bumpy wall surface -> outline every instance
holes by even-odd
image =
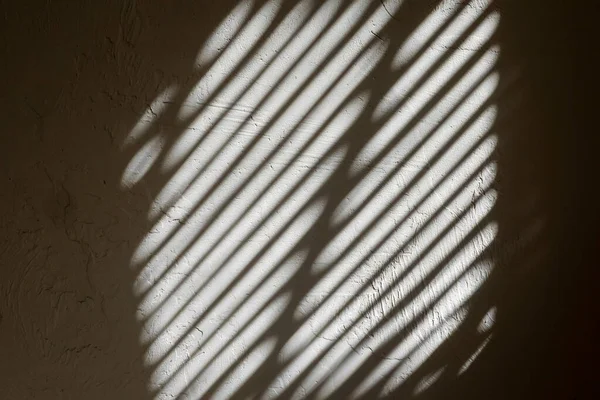
[[[574,210],[585,205],[572,159],[579,144],[573,123],[574,95],[567,78],[574,61],[566,56],[573,38],[553,28],[562,11],[493,0],[355,0],[251,0],[208,2],[81,2],[33,1],[2,3],[2,167],[3,189],[0,193],[0,392],[1,399],[340,398],[511,398],[575,392],[572,376],[561,371],[572,337],[562,335],[565,311],[572,304],[573,275],[590,238],[574,220]]]

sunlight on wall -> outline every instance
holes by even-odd
[[[229,398],[239,391],[263,398],[332,397],[352,381],[351,398],[363,397],[376,386],[382,395],[402,385],[459,328],[469,312],[469,299],[483,286],[494,265],[484,252],[496,237],[497,227],[489,215],[497,199],[493,184],[497,168],[492,157],[496,145],[494,96],[500,80],[494,69],[500,51],[492,38],[500,18],[487,1],[443,1],[406,35],[399,34],[402,1],[297,1],[291,8],[272,0],[262,3],[240,2],[201,47],[195,68],[203,74],[182,105],[173,103],[176,86],[160,95],[141,118],[123,146],[141,146],[122,175],[122,186],[129,189],[155,173],[170,177],[154,200],[148,218],[153,226],[136,250],[131,264],[139,273],[133,289],[139,298],[138,317],[144,326],[139,341],[147,347],[145,363],[152,372],[149,389],[156,398]],[[495,311],[490,310],[481,326],[483,344],[461,369],[462,374],[490,339]],[[443,366],[420,380],[413,393],[423,392],[449,371]],[[158,123],[164,136],[149,137],[148,130]],[[168,123],[163,120],[169,107],[177,107]],[[249,383],[260,374],[260,383]]]

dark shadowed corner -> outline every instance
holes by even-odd
[[[594,153],[599,143],[592,110],[597,86],[597,62],[589,56],[593,27],[594,6],[561,2],[526,2],[500,1],[503,21],[499,28],[499,35],[505,57],[499,69],[506,76],[517,70],[521,76],[519,95],[501,102],[501,109],[507,110],[511,122],[501,130],[497,157],[501,169],[498,181],[501,193],[496,214],[500,227],[498,258],[504,270],[501,279],[502,290],[497,291],[498,315],[495,340],[463,379],[448,383],[445,391],[435,392],[432,398],[470,398],[585,399],[599,397],[592,366],[598,358],[598,346],[593,337],[598,274],[598,229],[597,190],[593,187],[598,180]],[[509,249],[511,257],[504,258],[504,249]]]
[[[332,27],[356,1],[332,8],[310,46],[295,59],[259,51],[285,23],[297,31],[279,47],[282,53],[320,12],[327,2],[285,1],[271,13],[268,1],[82,2],[0,1],[0,97],[2,190],[0,200],[0,399],[289,398],[293,397],[327,398],[520,399],[581,399],[588,398],[592,372],[582,363],[597,360],[589,307],[595,300],[594,252],[598,247],[594,152],[598,143],[590,118],[595,112],[591,100],[590,14],[570,5],[509,1],[365,1],[364,15],[342,29]],[[384,173],[381,184],[365,195],[342,224],[337,213],[375,168],[415,128],[427,132],[430,114],[449,97],[458,102],[452,112],[468,102],[469,90],[452,92],[492,43],[499,47],[497,89],[466,121],[470,124],[492,103],[497,113],[490,132],[498,139],[496,148],[486,161],[495,162],[496,175],[490,187],[498,200],[480,226],[436,260],[433,270],[411,289],[401,288],[391,307],[384,300],[404,278],[404,273],[389,278],[392,288],[379,291],[367,308],[354,315],[352,295],[333,301],[333,293],[350,281],[362,290],[370,289],[396,262],[418,246],[417,239],[444,213],[441,205],[408,230],[406,245],[379,250],[392,234],[368,241],[369,235],[390,221],[385,217],[395,204],[384,205],[347,243],[334,242],[361,211],[369,209],[379,190],[407,164],[400,158]],[[391,68],[396,53],[433,11],[448,10],[448,23],[470,6],[490,5],[456,41],[466,39],[491,12],[499,12],[500,22],[489,43],[469,50],[474,56],[437,90],[357,175],[352,168],[386,120],[374,120],[378,103],[426,50],[420,50],[400,70]],[[395,377],[404,361],[391,356],[437,308],[414,311],[416,321],[399,328],[406,308],[420,297],[467,241],[478,241],[484,221],[497,225],[496,238],[473,260],[495,264],[482,286],[462,305],[468,309],[455,329],[418,364]],[[263,144],[260,138],[278,139],[279,119],[293,116],[280,135],[299,141],[317,120],[311,112],[342,98],[327,124],[359,102],[365,106],[304,178],[273,204],[275,211],[256,220],[251,212],[278,182],[296,179],[291,163],[279,166],[271,160],[296,148]],[[164,205],[160,199],[186,161],[184,157],[167,169],[168,156],[190,132],[208,127],[206,136],[199,141],[211,167],[191,169],[190,178],[205,191],[181,218],[172,206],[188,194],[184,189]],[[327,268],[333,270],[356,252],[359,263],[377,265],[372,278],[356,266],[313,305],[312,291],[329,281],[314,271],[333,242],[342,248]],[[437,149],[393,199],[400,204],[431,169],[452,152],[466,127]],[[214,59],[233,49],[244,56],[226,72],[199,65],[198,55],[210,39],[223,42]],[[345,63],[336,81],[324,82],[321,97],[311,97],[305,115],[292,108],[325,66]],[[405,228],[426,200],[437,195],[452,167],[393,223]],[[281,209],[302,201],[309,177],[332,170],[289,223]],[[303,62],[319,67],[286,98],[277,92]],[[253,129],[233,129],[221,148],[210,156],[210,140],[221,140],[216,125],[228,122],[240,118]],[[321,214],[289,249],[277,239],[304,227],[296,223],[322,204]],[[289,70],[271,87],[254,86],[271,65],[284,59]],[[405,91],[407,98],[415,97],[447,59],[445,54]],[[405,268],[417,271],[450,228],[441,230]],[[271,268],[267,257],[281,246],[286,251],[268,274],[239,293],[237,284]],[[313,323],[304,353],[285,359],[289,346],[308,323]],[[257,296],[272,285],[272,276],[296,263],[299,269],[269,297]],[[321,59],[309,51],[336,28],[340,41]],[[227,114],[206,114],[206,109],[227,101],[231,87],[240,88]],[[165,285],[160,282],[194,257],[199,267]],[[271,182],[250,204],[241,203],[256,180]],[[229,156],[227,144],[255,134],[238,155]],[[320,126],[305,145],[323,144],[331,131]],[[253,34],[251,23],[265,28],[262,36],[252,37],[251,46],[240,46],[240,36]],[[246,154],[262,146],[270,151],[248,168]],[[406,358],[410,360],[437,331],[423,333]],[[272,320],[258,319],[283,297],[287,302]],[[276,235],[263,241],[258,234],[277,223],[282,224]],[[215,197],[235,175],[240,177],[228,196]],[[360,53],[344,52],[349,43],[360,49],[365,30],[369,41]],[[433,134],[427,133],[406,159],[425,148]],[[205,77],[217,77],[199,91],[205,103],[192,101]],[[135,264],[149,236],[152,241],[143,263]],[[318,321],[330,305],[341,308],[328,320]],[[382,335],[384,323],[398,320],[398,329]],[[302,2],[307,20],[290,17]],[[245,206],[249,211],[230,222],[225,218]],[[192,126],[195,117],[209,115],[200,128]],[[441,25],[424,47],[430,46],[446,25]],[[344,97],[333,89],[355,85]],[[403,99],[393,114],[413,104]],[[493,314],[493,329],[480,327]],[[195,212],[202,224],[189,228]],[[133,169],[133,185],[122,178]],[[259,106],[245,110],[248,97]],[[440,111],[435,128],[447,121]],[[467,178],[480,179],[478,169]],[[157,272],[147,273],[151,260]],[[446,293],[433,293],[435,302]]]

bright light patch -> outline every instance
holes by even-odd
[[[499,77],[495,69],[499,54],[494,35],[500,16],[479,0],[433,9],[407,31],[415,16],[400,18],[412,8],[399,1],[300,1],[286,7],[280,0],[238,2],[202,46],[192,70],[201,75],[187,94],[174,87],[157,97],[132,130],[123,147],[137,149],[123,173],[122,186],[129,189],[148,177],[153,184],[147,212],[150,227],[133,252],[131,266],[137,274],[132,289],[138,300],[139,341],[145,347],[144,362],[150,373],[149,391],[154,398],[334,398],[388,395],[410,382],[409,393],[418,394],[435,385],[457,360],[435,361],[447,342],[467,330],[492,335],[496,309],[492,307],[472,329],[464,329],[479,293],[485,289],[495,264],[488,255],[498,231],[493,212],[498,196],[495,186]],[[465,370],[485,347],[488,337],[460,371]]]
[[[425,391],[430,387],[440,378],[444,371],[444,368],[442,368],[437,371],[427,375],[420,381],[419,382],[415,388],[413,394],[417,395]]]
[[[136,153],[128,164],[121,178],[121,187],[126,189],[131,188],[140,182],[157,160],[162,150],[162,146],[163,138],[156,136],[146,142]]]
[[[147,136],[154,126],[160,119],[168,108],[168,104],[173,100],[173,96],[177,93],[177,87],[173,85],[165,89],[156,97],[141,116],[134,127],[130,130],[121,147],[124,150],[149,139]]]
[[[484,333],[492,329],[494,325],[496,317],[496,307],[492,307],[484,316],[480,322],[478,326],[477,331],[481,333]]]
[[[245,0],[239,2],[231,12],[217,27],[203,45],[197,57],[196,62],[197,67],[202,67],[214,61],[216,57],[230,42],[232,38],[236,37],[244,22],[247,21],[254,6],[254,1],[250,0]]]
[[[478,357],[484,349],[488,344],[491,338],[490,334],[477,349],[461,367],[459,370],[457,375],[461,375],[462,374],[466,371]]]

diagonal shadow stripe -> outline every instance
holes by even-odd
[[[193,77],[199,81],[185,86],[150,129],[172,125],[173,131],[145,173],[164,177],[150,217],[154,226],[132,260],[140,276],[136,285],[145,332],[142,337],[152,372],[152,392],[159,398],[167,394],[197,398],[232,398],[385,396],[396,390],[421,391],[433,382],[444,382],[454,366],[432,367],[430,362],[458,337],[473,336],[468,357],[491,337],[472,334],[474,324],[490,312],[493,302],[477,300],[493,286],[494,217],[494,132],[506,121],[495,118],[495,104],[513,91],[518,79],[506,79],[498,87],[495,66],[498,52],[494,31],[498,14],[489,1],[400,3],[359,1],[344,6],[332,0],[315,6],[312,2],[289,2],[281,7],[268,2],[247,10],[222,52],[202,49],[208,63]],[[197,96],[209,78],[227,61],[231,63],[210,90]],[[464,290],[465,280],[476,286]],[[444,310],[438,322],[430,319]],[[236,46],[247,45],[236,55]],[[462,366],[465,360],[448,363]],[[401,347],[403,356],[393,356]]]

